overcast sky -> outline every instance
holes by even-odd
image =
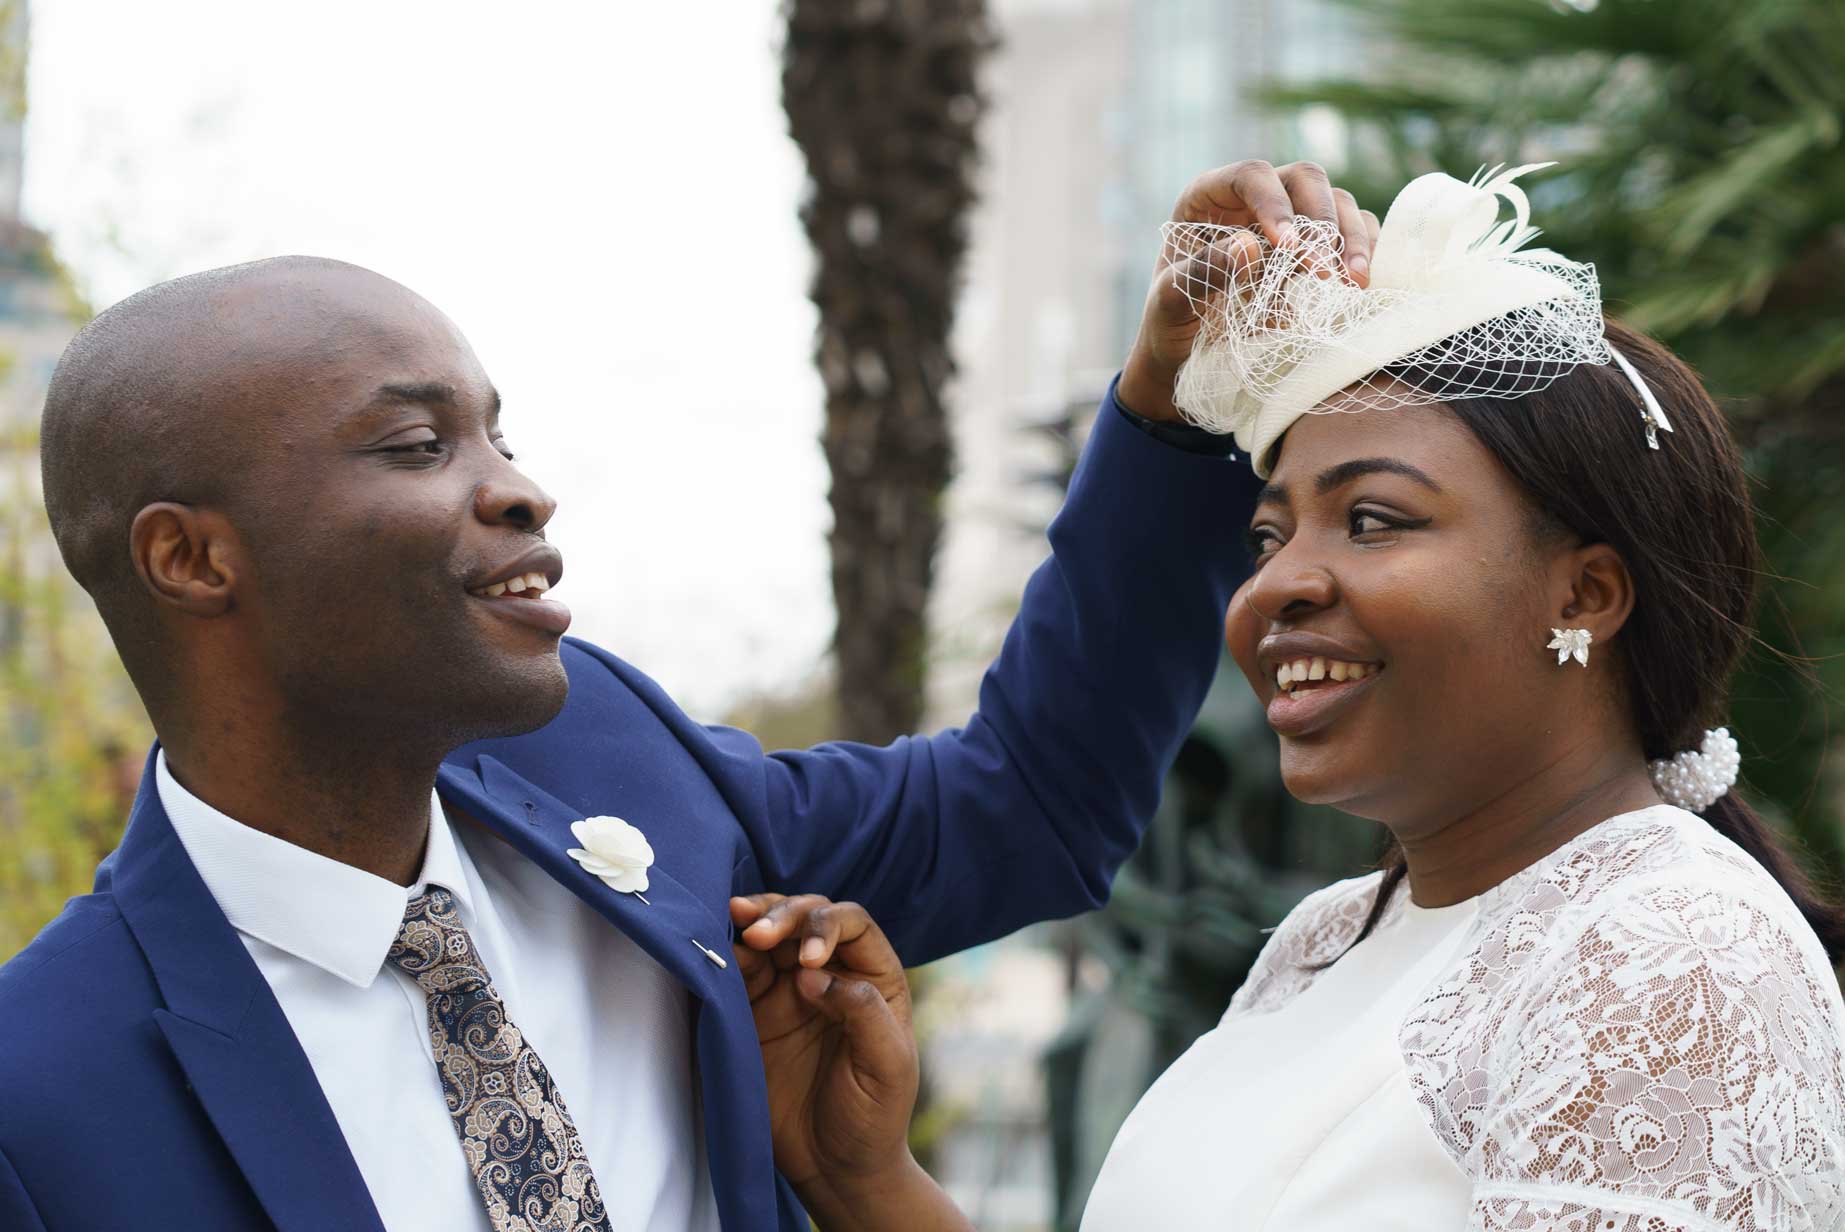
[[[819,385],[809,362],[814,316],[804,294],[809,259],[795,214],[802,170],[778,109],[774,4],[613,4],[322,0],[309,6],[189,0],[34,0],[24,212],[53,239],[97,308],[173,274],[285,252],[320,254],[367,265],[422,292],[462,326],[506,400],[505,427],[522,464],[561,501],[550,536],[565,551],[573,631],[634,661],[705,717],[747,691],[797,682],[818,664],[831,634]]]

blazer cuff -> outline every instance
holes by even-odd
[[[1235,459],[1235,437],[1216,433],[1196,425],[1152,420],[1135,413],[1118,400],[1116,390],[1120,377],[1118,372],[1108,387],[1106,400],[1122,417],[1141,431],[1170,446],[1185,452],[1227,459]]]

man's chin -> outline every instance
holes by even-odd
[[[560,657],[555,653],[530,658],[494,674],[497,684],[488,694],[456,700],[461,738],[457,743],[522,735],[544,727],[558,716],[566,702],[570,683]]]

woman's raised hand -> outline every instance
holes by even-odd
[[[742,929],[735,951],[754,1014],[767,1079],[775,1162],[823,1228],[946,1230],[971,1229],[944,1194],[915,1163],[906,1141],[918,1085],[917,1050],[911,1026],[909,988],[900,962],[881,930],[861,906],[810,895],[761,894],[730,899],[731,918]]]
[[[1326,171],[1314,162],[1296,162],[1277,167],[1260,160],[1246,160],[1214,169],[1196,178],[1182,193],[1172,213],[1172,221],[1257,227],[1276,248],[1290,248],[1295,242],[1293,218],[1297,215],[1335,225],[1342,237],[1345,272],[1357,285],[1368,286],[1370,260],[1381,225],[1374,213],[1359,209],[1351,193],[1330,184]],[[1189,354],[1201,323],[1185,286],[1227,288],[1248,272],[1257,246],[1246,240],[1242,244],[1223,242],[1177,260],[1163,249],[1156,265],[1140,328],[1117,388],[1118,401],[1137,414],[1153,420],[1174,421],[1181,419],[1172,398],[1176,376]]]

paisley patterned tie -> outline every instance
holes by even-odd
[[[495,1232],[611,1232],[600,1190],[583,1150],[580,1136],[546,1067],[511,1020],[460,918],[453,894],[433,885],[409,902],[401,928],[388,954],[389,961],[414,978],[426,995],[428,1027],[448,1109]]]

